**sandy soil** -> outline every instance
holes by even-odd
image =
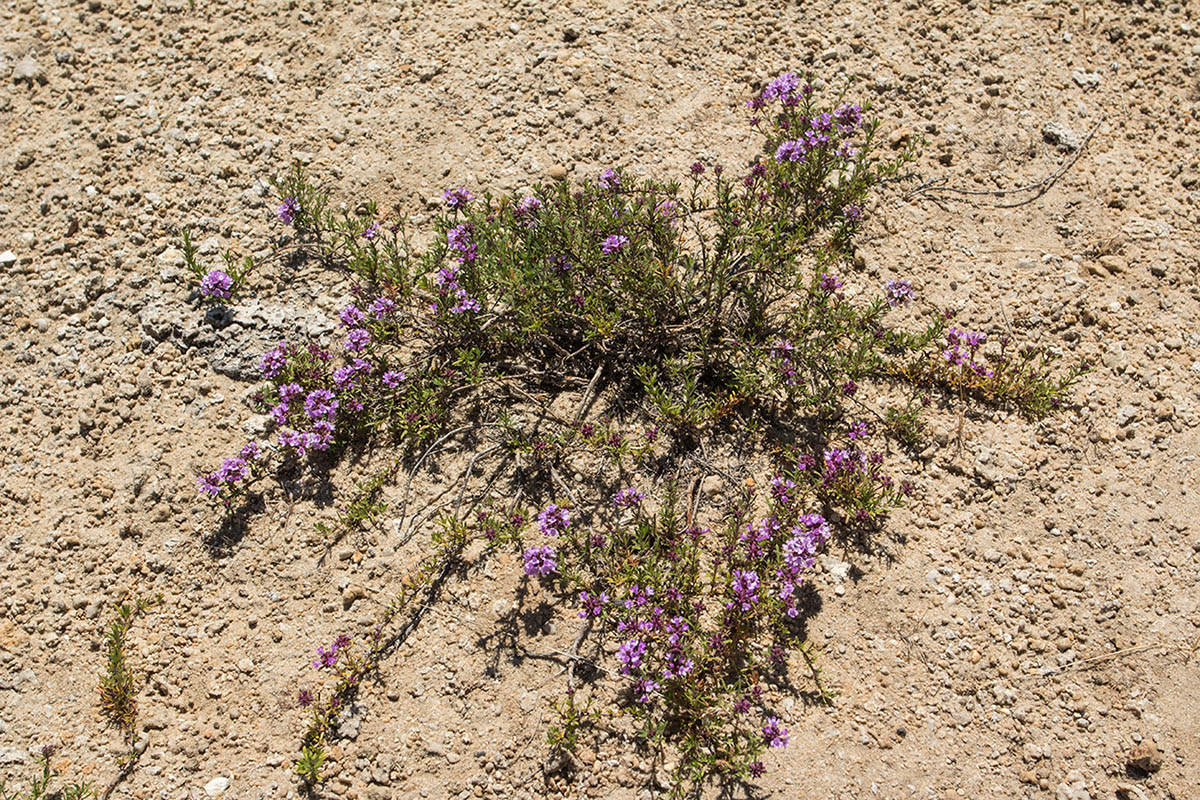
[[[1045,193],[893,195],[872,211],[858,282],[905,276],[979,328],[1014,331],[1096,364],[1077,391],[1080,411],[1035,426],[1001,413],[967,421],[964,447],[955,446],[956,417],[934,418],[939,444],[923,466],[924,497],[893,520],[904,541],[891,561],[833,552],[816,579],[823,606],[809,626],[840,699],[833,709],[782,699],[793,744],[772,754],[762,797],[1190,798],[1200,796],[1200,542],[1197,487],[1200,286],[1200,10],[1195,5],[1121,2],[693,3],[397,3],[16,0],[0,7],[0,431],[0,776],[26,776],[40,744],[60,744],[59,768],[106,786],[121,745],[96,710],[101,628],[121,596],[162,594],[165,602],[136,625],[130,652],[150,676],[140,699],[147,752],[113,797],[290,797],[299,791],[290,769],[305,719],[295,700],[316,644],[368,627],[418,550],[399,546],[391,523],[328,551],[311,531],[330,512],[306,501],[269,511],[237,541],[208,546],[219,519],[196,499],[195,477],[254,431],[243,362],[290,326],[328,327],[344,289],[301,274],[284,299],[241,309],[242,322],[215,333],[185,298],[177,233],[193,225],[209,260],[226,245],[254,252],[277,230],[264,180],[297,158],[346,198],[374,197],[417,219],[447,186],[512,190],[563,175],[571,181],[613,164],[660,175],[680,174],[696,157],[739,164],[751,148],[739,106],[752,87],[786,69],[810,70],[835,86],[850,72],[894,139],[926,137],[918,175],[980,193],[1036,183],[1083,154]],[[513,628],[517,565],[502,559],[453,586],[367,690],[337,750],[328,792],[345,798],[640,797],[654,793],[642,759],[618,739],[598,744],[570,784],[543,784],[544,728],[562,681],[557,663],[515,658],[505,630],[536,652],[567,645],[573,626],[553,615]],[[1147,775],[1128,766],[1138,743],[1154,743],[1162,766]],[[421,477],[418,493],[435,492],[435,477]]]

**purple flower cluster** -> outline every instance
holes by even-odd
[[[544,207],[542,202],[538,197],[530,195],[523,198],[516,204],[514,214],[517,218],[523,221],[526,226],[531,228],[535,226],[537,213]]]
[[[285,224],[292,224],[300,209],[298,201],[294,197],[289,197],[284,199],[277,209],[278,218]]]
[[[557,537],[566,531],[570,523],[570,516],[569,511],[554,504],[548,504],[537,516],[539,527],[542,533],[547,536]]]
[[[910,282],[903,279],[895,279],[887,282],[884,287],[885,298],[888,305],[894,308],[909,303],[915,299],[915,292]]]
[[[533,577],[544,577],[552,574],[557,570],[556,551],[549,545],[532,547],[525,550],[523,556],[525,575]]]
[[[272,379],[278,376],[286,366],[288,359],[292,352],[292,346],[287,342],[281,342],[273,348],[262,355],[259,360],[257,366],[264,378]]]
[[[362,233],[362,237],[368,241],[372,241],[378,237],[381,231],[381,226],[379,222],[374,222],[366,228]]]
[[[631,639],[621,644],[617,651],[616,656],[622,665],[620,672],[627,675],[640,668],[647,651],[647,643],[640,639]]]
[[[836,274],[828,273],[822,273],[822,277],[819,285],[822,290],[829,294],[834,293],[843,286],[843,283]]]
[[[216,299],[230,299],[234,280],[225,272],[221,270],[212,270],[201,280],[199,290],[203,296]]]
[[[823,459],[824,465],[823,479],[827,486],[831,484],[840,476],[848,474],[857,475],[866,472],[867,457],[863,452],[855,449],[832,448],[825,452]]]
[[[979,332],[969,332],[952,327],[947,333],[947,348],[942,352],[942,357],[952,365],[964,366],[981,377],[992,377],[993,371],[982,363],[976,360],[977,352],[986,340],[986,335]]]
[[[620,234],[614,234],[605,238],[602,243],[602,252],[606,255],[610,255],[620,252],[629,242],[628,237]]]
[[[353,328],[347,332],[344,344],[347,351],[358,353],[364,350],[371,340],[370,333],[364,328]]]
[[[398,388],[401,383],[406,380],[406,374],[400,370],[390,370],[383,373],[381,377],[382,382],[388,387],[392,389]]]
[[[775,475],[770,481],[771,492],[773,497],[780,505],[787,506],[792,502],[792,491],[796,486],[795,482],[780,475]]]
[[[842,104],[832,113],[820,113],[808,119],[805,123],[807,127],[795,138],[781,142],[776,149],[775,159],[777,163],[804,162],[811,153],[827,147],[839,137],[851,136],[858,129],[862,122],[861,108],[853,104]],[[847,161],[855,156],[856,150],[848,140],[842,140],[836,149],[836,155]],[[794,93],[781,93],[776,95],[782,98],[786,104],[795,97]],[[773,99],[766,96],[775,84],[774,81],[763,94],[764,99]],[[861,209],[852,206],[861,218]],[[847,219],[858,220],[847,214]],[[794,80],[787,85],[792,85],[794,90]],[[784,75],[777,82],[788,76]]]
[[[830,528],[826,520],[819,514],[805,514],[800,517],[797,525],[792,528],[790,538],[785,541],[782,548],[782,565],[778,570],[776,576],[779,582],[778,598],[786,604],[786,614],[790,617],[796,617],[799,611],[796,605],[795,591],[801,580],[802,573],[810,569],[815,562],[815,557],[820,548],[830,537]]]
[[[327,650],[322,647],[318,647],[317,651],[318,659],[312,662],[312,666],[317,669],[331,669],[337,665],[339,651],[345,649],[350,646],[350,641],[349,637],[343,634],[338,636]]]
[[[610,168],[604,170],[599,177],[600,184],[605,188],[611,191],[615,191],[621,185],[621,174]]]
[[[790,386],[799,384],[799,377],[794,358],[795,348],[791,341],[784,339],[779,339],[772,349],[772,357],[779,362],[779,372],[784,384]]]
[[[603,614],[604,608],[610,600],[609,595],[605,591],[595,592],[582,591],[580,595],[580,601],[583,606],[582,610],[578,614],[579,618],[599,617]]]
[[[758,592],[760,584],[760,578],[756,572],[748,570],[734,570],[730,589],[733,595],[733,599],[725,605],[727,609],[738,609],[748,612],[759,599]]]
[[[239,456],[226,459],[217,471],[198,477],[198,488],[200,493],[215,497],[219,495],[223,488],[231,487],[251,477],[252,472],[251,467],[261,454],[260,448],[257,442],[251,441],[244,446]]]
[[[461,186],[453,189],[448,189],[443,192],[443,198],[447,205],[452,209],[459,209],[464,208],[474,199],[472,194],[464,187]]]
[[[770,717],[763,729],[763,738],[768,747],[775,748],[784,747],[788,745],[789,737],[788,730],[780,726],[780,721],[775,717]]]
[[[799,99],[798,92],[801,87],[800,78],[793,73],[784,73],[779,76],[769,83],[759,96],[763,102],[779,99],[786,105],[794,105]],[[751,107],[761,107],[761,105]]]
[[[382,321],[395,313],[397,307],[395,301],[388,297],[384,296],[380,296],[373,301],[368,308],[369,311],[376,321]]]
[[[469,296],[467,291],[458,284],[460,267],[451,265],[442,268],[435,279],[441,295],[448,296],[452,291],[457,301],[449,310],[453,314],[460,314],[469,311],[479,311],[482,307],[477,299]],[[457,251],[460,264],[464,266],[478,258],[477,244],[473,240],[473,228],[470,223],[463,223],[451,229],[447,234],[447,244],[450,249]]]
[[[613,496],[612,501],[615,508],[622,509],[632,508],[640,503],[645,498],[645,494],[633,487],[627,487],[620,490]]]

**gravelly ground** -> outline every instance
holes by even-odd
[[[37,745],[60,743],[59,767],[105,785],[115,773],[116,733],[102,730],[96,707],[100,627],[121,595],[164,593],[164,604],[137,627],[132,648],[152,674],[141,701],[148,751],[114,797],[202,797],[228,779],[227,797],[284,797],[298,790],[289,772],[303,718],[294,701],[312,647],[350,626],[369,626],[395,578],[415,556],[382,531],[329,553],[310,539],[318,509],[304,503],[260,517],[241,540],[216,552],[204,544],[215,517],[195,501],[195,476],[246,436],[237,358],[294,325],[320,333],[340,303],[339,289],[304,274],[282,304],[270,300],[239,315],[248,322],[214,333],[185,301],[176,242],[180,226],[195,226],[208,259],[227,245],[254,251],[273,229],[265,180],[296,158],[348,198],[370,194],[417,218],[447,185],[512,190],[563,175],[569,180],[612,166],[676,175],[699,156],[736,165],[751,151],[739,105],[752,86],[786,69],[809,69],[834,85],[851,72],[892,137],[925,136],[920,175],[977,192],[1033,184],[1062,167],[1086,141],[1080,160],[1042,194],[891,196],[872,213],[859,285],[903,275],[978,327],[1055,343],[1097,365],[1078,390],[1081,411],[1038,426],[999,414],[967,421],[965,446],[955,446],[958,418],[935,419],[940,445],[924,467],[925,497],[893,521],[906,540],[891,563],[834,552],[816,580],[824,605],[810,626],[841,699],[830,710],[783,699],[793,744],[772,760],[761,794],[776,797],[1190,798],[1200,795],[1200,603],[1196,491],[1200,202],[1200,23],[1195,6],[1151,3],[807,3],[571,4],[231,2],[19,2],[0,9],[0,268],[0,431],[0,775],[25,775]],[[364,695],[358,735],[340,744],[330,792],[345,797],[636,797],[650,792],[641,761],[616,740],[599,745],[569,787],[541,783],[542,736],[558,666],[504,661],[485,640],[514,598],[514,565],[500,560],[428,618]],[[572,632],[555,620],[522,635],[533,650],[564,646]],[[1163,765],[1147,776],[1126,766],[1138,742],[1154,742]]]

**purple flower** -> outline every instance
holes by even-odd
[[[379,321],[394,313],[396,309],[396,304],[390,297],[382,296],[374,300],[368,308],[375,320]]]
[[[526,196],[519,201],[516,205],[515,212],[518,217],[527,217],[536,214],[543,206],[542,200],[534,196]]]
[[[849,427],[848,434],[848,438],[853,441],[854,440],[866,438],[869,429],[868,422],[859,420],[853,423]]]
[[[780,163],[803,161],[807,155],[808,149],[806,142],[799,140],[789,140],[781,143],[777,148],[775,156],[776,163]]]
[[[455,314],[460,314],[469,311],[477,311],[481,310],[481,305],[477,299],[468,296],[465,290],[458,288],[457,293],[458,302],[454,306],[449,309],[450,313]]]
[[[245,460],[238,457],[233,457],[225,460],[220,468],[214,473],[218,480],[228,483],[234,483],[243,480],[249,476],[249,467]]]
[[[300,209],[298,201],[294,198],[290,197],[284,199],[277,209],[277,213],[280,220],[285,224],[292,224],[296,215]]]
[[[640,704],[644,704],[649,703],[651,694],[661,688],[658,683],[648,678],[643,677],[636,681],[632,689],[634,700]]]
[[[607,189],[614,191],[618,188],[621,183],[621,176],[614,170],[610,168],[604,170],[599,177],[599,182]]]
[[[841,288],[843,284],[836,274],[828,273],[822,273],[822,278],[820,282],[820,288],[827,293],[831,294]]]
[[[861,123],[862,118],[861,107],[856,104],[845,103],[837,107],[834,112],[833,116],[841,126],[850,129],[841,132],[847,133],[851,130],[858,127]]]
[[[645,498],[645,494],[633,487],[627,487],[620,490],[613,496],[612,501],[615,508],[630,508],[639,504]]]
[[[774,717],[770,717],[763,729],[763,735],[764,741],[769,747],[776,748],[788,746],[788,733],[787,729],[780,726],[778,718]]]
[[[298,693],[298,703],[300,707],[305,708],[311,705],[313,701],[313,697],[310,691],[306,689],[300,689]]]
[[[594,594],[584,590],[580,595],[580,600],[583,605],[583,609],[578,614],[579,618],[598,617],[603,614],[604,607],[609,601],[609,595],[605,592]]]
[[[350,638],[345,634],[340,634],[335,640],[332,646],[333,651],[349,648],[351,642]]]
[[[776,475],[770,480],[771,492],[777,502],[787,506],[791,501],[791,490],[795,488],[795,482],[782,476]]]
[[[669,654],[664,665],[663,672],[664,676],[668,678],[685,677],[691,674],[695,667],[695,663],[693,659],[685,657],[682,653],[676,651]]]
[[[602,243],[602,252],[607,255],[617,253],[627,245],[629,241],[628,237],[620,234],[613,234],[604,239]]]
[[[461,253],[466,253],[473,247],[472,238],[472,227],[470,223],[462,223],[450,229],[447,233],[447,243],[448,247]]]
[[[380,223],[374,222],[363,231],[362,236],[365,240],[372,241],[378,237],[381,228]]]
[[[743,611],[747,611],[759,600],[757,592],[760,585],[760,578],[756,572],[747,570],[734,570],[731,588],[734,596],[734,601],[725,607],[729,608],[738,607]]]
[[[793,73],[784,73],[779,76],[768,84],[761,94],[762,99],[768,101],[775,99],[786,99],[790,97],[794,97],[796,92],[800,85],[798,76]]]
[[[406,380],[406,375],[403,371],[397,370],[391,370],[384,373],[381,377],[382,382],[390,388],[394,389],[399,387],[400,383]]]
[[[305,400],[305,413],[312,419],[334,419],[338,407],[338,402],[332,391],[322,389],[310,391]]]
[[[525,575],[530,576],[544,577],[554,573],[557,567],[555,550],[548,545],[537,547],[532,547],[525,550],[523,557]]]
[[[345,366],[334,370],[332,375],[333,381],[338,390],[343,391],[355,387],[357,372],[352,366]]]
[[[301,396],[304,392],[301,386],[294,382],[279,385],[278,391],[280,402],[284,404],[288,404],[293,400]]]
[[[884,287],[885,296],[887,304],[891,307],[895,307],[907,304],[915,299],[915,292],[909,281],[902,279],[898,279],[887,282]]]
[[[312,666],[317,669],[332,668],[336,666],[338,658],[336,647],[332,647],[327,651],[322,647],[318,647],[317,651],[318,659],[312,662]]]
[[[286,422],[290,407],[288,403],[284,402],[280,402],[272,408],[269,414],[272,420],[278,425],[282,425]]]
[[[445,190],[443,194],[444,200],[449,207],[453,209],[457,209],[464,208],[468,203],[474,199],[472,194],[464,187],[457,187],[459,188]]]
[[[228,274],[221,270],[212,270],[200,282],[200,291],[202,295],[209,298],[224,299],[230,299],[233,285],[233,280]]]
[[[668,198],[660,201],[656,207],[656,212],[668,220],[674,219],[678,211],[678,203],[672,199]]]
[[[198,490],[200,494],[206,494],[215,497],[219,494],[221,487],[217,475],[214,473],[206,475],[198,476]]]
[[[348,333],[345,340],[345,348],[352,352],[361,352],[371,340],[369,332],[363,328],[353,328]]]
[[[627,598],[624,602],[624,608],[630,609],[644,605],[654,594],[654,588],[651,586],[641,587],[637,585],[631,585],[627,591]]]
[[[757,778],[765,774],[766,769],[764,765],[761,761],[755,761],[749,765],[749,771],[751,776]]]
[[[553,504],[548,504],[537,516],[540,530],[547,536],[558,536],[564,532],[570,524],[570,516],[568,510]]]
[[[365,318],[364,312],[355,305],[352,304],[342,309],[339,313],[339,318],[341,325],[347,328],[353,328],[359,326]]]
[[[639,639],[632,639],[621,644],[617,651],[616,657],[622,664],[620,672],[627,675],[641,666],[647,647],[646,643]]]
[[[698,176],[704,173],[705,169],[705,165],[702,162],[698,161],[692,164],[690,168],[690,173],[694,176]]]
[[[247,461],[253,461],[258,459],[260,455],[260,447],[258,441],[251,441],[244,445],[240,453],[240,457]]]
[[[845,219],[851,222],[856,223],[862,221],[863,213],[861,206],[850,204],[852,205],[847,205],[842,208],[842,214]]]
[[[549,263],[557,273],[561,275],[570,271],[571,267],[569,260],[565,255],[557,254],[549,258]]]

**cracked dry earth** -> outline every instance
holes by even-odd
[[[314,647],[345,630],[366,630],[418,552],[399,545],[392,521],[326,551],[312,529],[330,511],[305,500],[258,516],[240,541],[208,547],[220,519],[196,498],[196,476],[242,443],[256,422],[246,404],[253,356],[288,331],[328,332],[345,290],[313,277],[235,309],[235,323],[215,331],[186,297],[177,233],[192,225],[210,263],[226,245],[254,253],[277,228],[265,180],[296,158],[344,198],[373,197],[420,222],[445,186],[512,191],[542,181],[591,177],[607,166],[677,176],[698,156],[740,167],[751,152],[740,104],[754,86],[786,69],[807,70],[871,103],[892,142],[924,136],[918,177],[981,193],[1033,184],[1078,159],[1049,187],[1002,195],[893,191],[873,210],[851,285],[865,291],[903,275],[974,328],[1052,344],[1095,365],[1075,391],[1078,409],[1038,425],[1001,413],[966,418],[934,415],[935,444],[921,456],[922,498],[894,516],[894,559],[830,552],[813,579],[823,605],[808,627],[839,700],[829,709],[779,697],[792,746],[772,753],[757,796],[785,798],[1200,798],[1200,536],[1196,457],[1199,453],[1200,8],[1152,2],[655,3],[417,2],[15,0],[0,7],[0,519],[0,776],[24,782],[43,743],[59,745],[54,764],[67,776],[108,785],[122,745],[97,712],[101,630],[121,596],[163,594],[163,603],[135,624],[129,652],[148,677],[139,699],[146,753],[113,798],[297,797],[291,766],[305,719],[295,700]],[[502,558],[454,586],[368,686],[334,753],[326,794],[351,798],[650,797],[658,792],[642,757],[618,738],[588,747],[571,782],[543,782],[544,731],[562,680],[557,663],[497,658],[493,635],[516,599],[517,564]],[[567,609],[516,632],[532,651],[568,647],[574,628]]]

